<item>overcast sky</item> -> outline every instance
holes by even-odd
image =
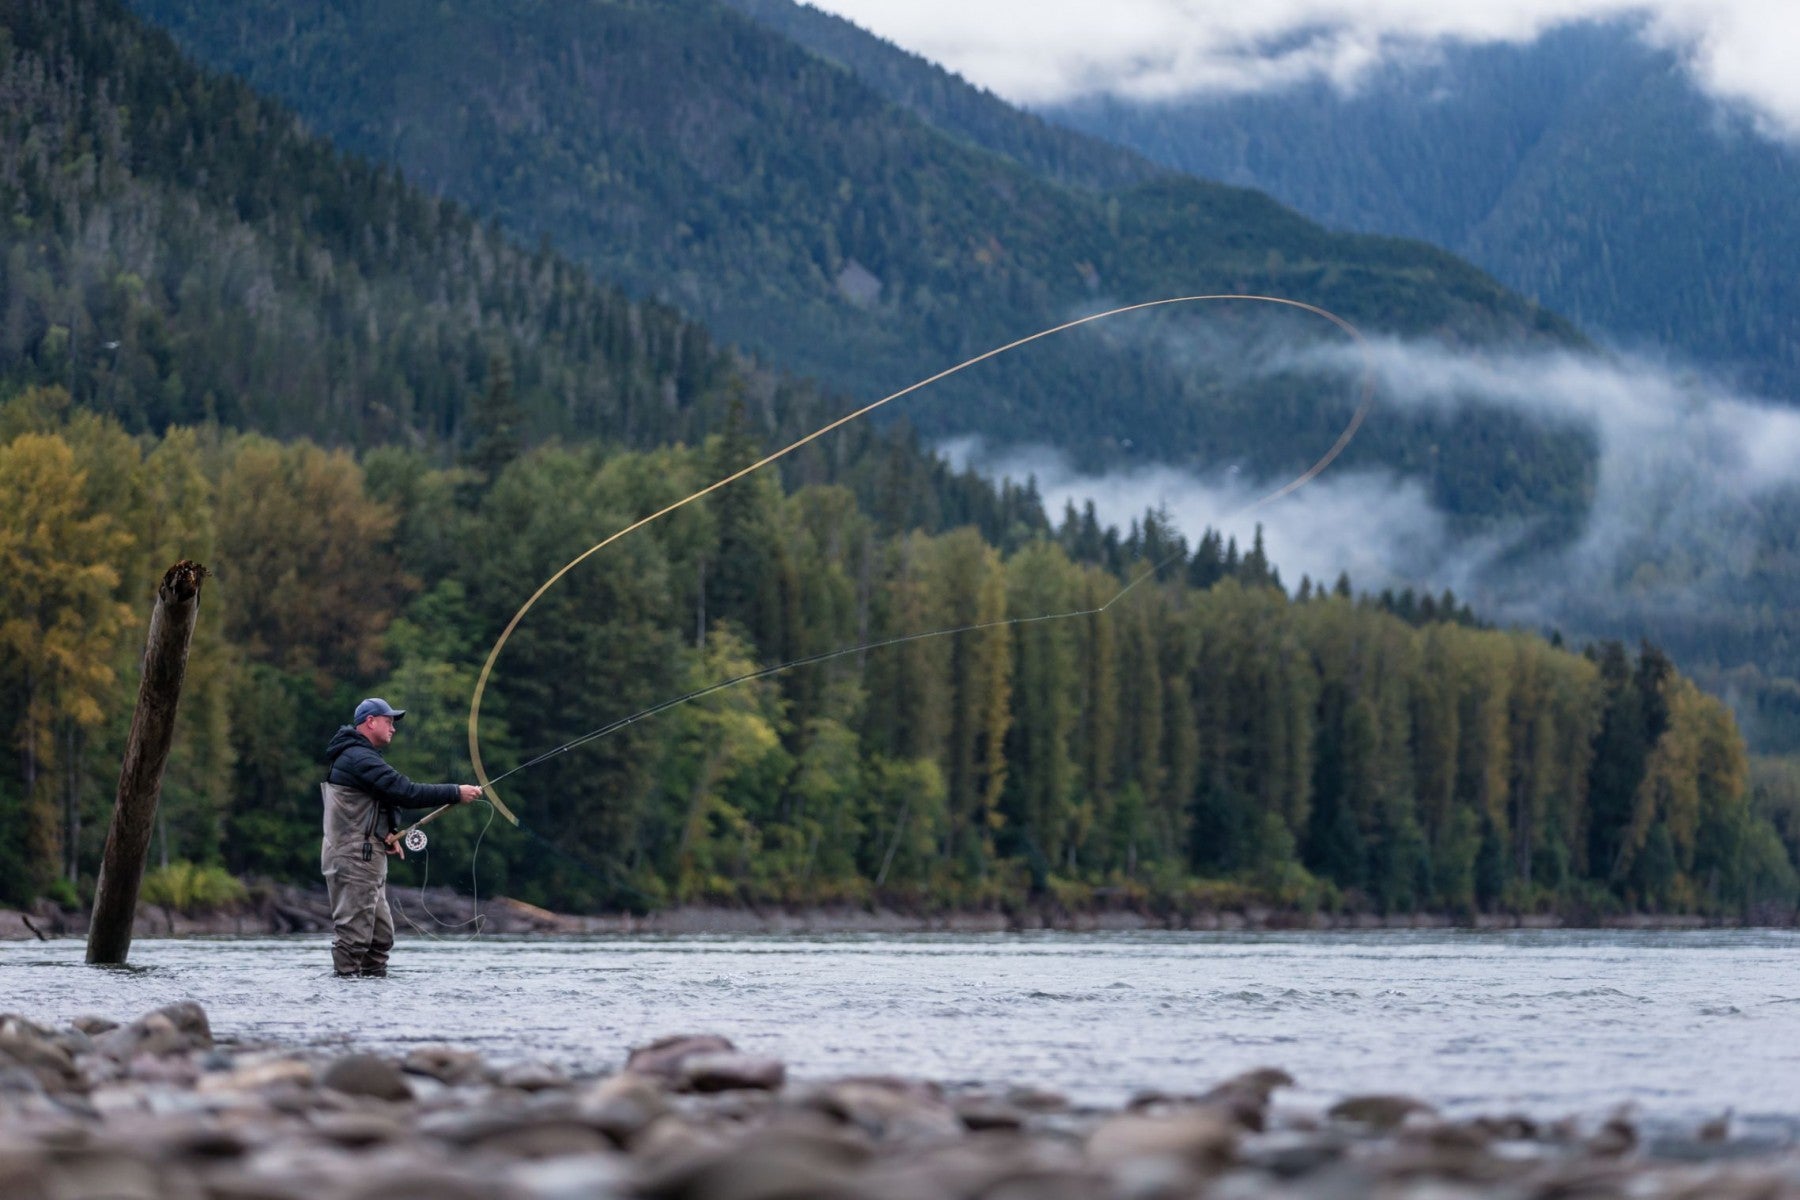
[[[1426,53],[1441,40],[1526,41],[1555,24],[1590,18],[1640,17],[1644,38],[1677,51],[1699,87],[1725,102],[1749,109],[1771,133],[1800,141],[1800,0],[1209,0],[812,0],[819,8],[835,12],[1018,103],[1044,103],[1102,91],[1155,100],[1209,90],[1256,91],[1319,77],[1350,88],[1376,62]]]

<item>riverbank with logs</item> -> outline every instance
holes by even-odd
[[[1693,915],[1615,915],[1570,917],[1554,914],[1479,914],[1308,912],[1252,905],[1218,910],[1158,911],[1125,908],[1076,911],[1049,904],[977,911],[924,911],[885,907],[674,906],[645,913],[619,912],[594,915],[559,914],[507,897],[473,899],[446,888],[389,887],[389,896],[400,936],[473,931],[501,935],[757,935],[866,933],[1189,930],[1194,931],[1603,928],[1614,929],[1689,929],[1742,927],[1744,921]],[[326,933],[332,928],[325,889],[264,884],[242,905],[213,912],[186,912],[140,903],[133,938]],[[87,914],[44,902],[30,911],[0,909],[0,940],[86,936]],[[1757,926],[1792,927],[1793,913],[1758,913]]]

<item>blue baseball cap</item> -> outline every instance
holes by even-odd
[[[359,727],[369,716],[379,715],[390,716],[397,721],[405,715],[406,710],[396,709],[383,699],[377,698],[369,698],[361,701],[356,708],[352,724]]]

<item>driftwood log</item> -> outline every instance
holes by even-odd
[[[124,755],[114,811],[105,846],[87,944],[87,962],[97,964],[124,964],[129,952],[137,903],[165,768],[171,750],[178,701],[184,678],[205,567],[184,559],[168,569],[159,587],[149,627],[138,699]]]

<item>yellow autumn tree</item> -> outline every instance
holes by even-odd
[[[69,443],[56,434],[25,433],[0,446],[0,701],[18,749],[20,777],[29,812],[32,862],[60,864],[64,873],[73,876],[72,820],[57,822],[54,769],[78,736],[100,725],[106,717],[105,703],[114,685],[119,640],[130,624],[130,609],[117,599],[121,564],[131,548],[131,535],[111,513],[95,510],[88,492],[86,475]],[[65,808],[76,799],[65,794]]]
[[[362,469],[351,455],[306,443],[282,444],[257,436],[245,436],[226,447],[217,493],[218,595],[228,637],[250,658],[299,675],[313,673],[321,680],[368,676],[381,667],[383,635],[398,604],[411,587],[391,552],[396,518],[391,508],[366,494]]]
[[[172,751],[165,772],[152,856],[162,868],[184,859],[203,864],[218,861],[224,845],[226,815],[232,796],[231,687],[241,658],[226,638],[215,592],[203,597],[201,614],[193,633]],[[216,431],[171,428],[145,457],[142,471],[144,502],[136,523],[142,549],[133,571],[135,584],[155,583],[171,563],[188,558],[217,569],[215,484],[208,470],[208,457],[216,455]],[[149,612],[150,597],[133,597],[134,611]]]
[[[1723,869],[1731,866],[1748,821],[1748,765],[1741,738],[1727,708],[1683,677],[1673,676],[1662,687],[1670,718],[1649,756],[1615,874],[1627,881],[1640,904],[1668,911],[1691,911],[1707,899],[1717,901]]]

